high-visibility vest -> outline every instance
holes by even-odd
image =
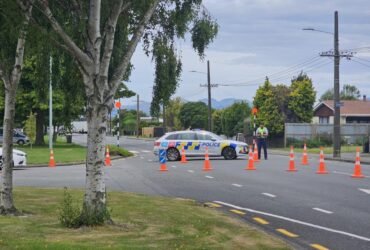
[[[260,128],[261,127],[257,128],[256,134],[258,138],[266,138],[268,134],[268,131],[266,127]]]

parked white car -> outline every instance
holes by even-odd
[[[15,149],[13,149],[13,156],[14,166],[18,167],[21,166],[26,166],[27,164],[27,156],[25,152]],[[2,168],[3,163],[2,154],[2,148],[0,148],[0,171]]]
[[[193,131],[189,130],[179,131],[167,133],[156,141],[155,140],[153,153],[158,156],[160,150],[162,149],[166,151],[167,159],[171,161],[179,160],[181,155],[180,152],[184,148],[186,156],[204,156],[206,148],[208,149],[209,156],[223,156],[226,160],[236,159],[238,156],[248,154],[248,144],[238,141],[226,140],[213,133],[202,130],[197,130]]]

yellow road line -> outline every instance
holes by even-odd
[[[296,238],[294,237],[299,237],[299,236],[284,229],[277,229],[275,230],[289,237]]]
[[[253,217],[254,220],[259,223],[264,225],[269,224],[269,222],[261,218],[257,217]]]
[[[210,207],[214,207],[218,208],[222,206],[221,205],[214,203],[208,202],[204,204]]]
[[[317,244],[311,244],[310,246],[316,249],[321,250],[329,250],[329,249],[321,245]]]
[[[244,215],[247,213],[237,210],[233,209],[229,211],[231,211],[232,212],[240,215]]]

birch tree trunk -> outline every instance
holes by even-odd
[[[3,151],[2,155],[3,161],[3,166],[2,177],[0,181],[1,190],[0,193],[0,214],[16,214],[17,210],[14,205],[13,196],[13,169],[14,165],[13,158],[13,134],[14,124],[16,93],[21,76],[23,64],[24,52],[26,40],[27,30],[32,11],[32,0],[28,5],[24,5],[21,1],[18,2],[22,9],[24,16],[23,26],[20,32],[15,53],[15,62],[10,73],[6,72],[6,69],[0,67],[0,74],[5,86],[5,105],[3,127],[3,134],[4,138],[3,143]]]
[[[113,106],[113,97],[128,67],[132,56],[144,32],[145,25],[149,22],[158,4],[159,0],[155,0],[145,13],[141,21],[136,28],[131,38],[126,52],[123,56],[120,63],[113,71],[112,79],[108,80],[108,72],[112,56],[117,21],[120,15],[129,7],[131,3],[120,0],[115,1],[111,12],[104,29],[104,35],[102,38],[100,29],[101,25],[101,0],[89,0],[87,33],[88,37],[85,42],[85,48],[80,48],[64,30],[55,18],[46,1],[38,0],[38,2],[42,7],[42,11],[48,20],[54,30],[61,38],[64,44],[63,48],[76,60],[83,78],[87,100],[87,111],[88,137],[87,141],[88,149],[86,160],[86,178],[85,193],[81,217],[81,223],[86,225],[99,224],[110,219],[107,213],[104,177],[104,157],[106,142],[106,131],[108,112]]]

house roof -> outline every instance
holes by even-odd
[[[343,103],[343,107],[342,105],[340,109],[341,116],[370,116],[370,101],[356,100],[342,100],[339,102]],[[333,106],[334,102],[333,100],[327,100],[320,102],[314,109],[314,111],[318,110],[323,104],[332,110],[334,110]]]

